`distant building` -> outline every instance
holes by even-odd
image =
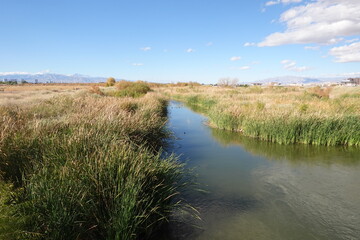
[[[269,82],[264,85],[271,86],[279,86],[282,84],[278,82]]]
[[[341,83],[342,85],[353,86],[360,85],[360,78],[349,78],[347,79],[342,81]]]
[[[360,78],[348,78],[349,82],[352,84],[356,85],[360,85]]]

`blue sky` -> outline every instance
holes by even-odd
[[[272,1],[260,0],[245,1],[233,0],[213,0],[209,1],[191,0],[116,0],[0,0],[0,72],[34,72],[48,71],[56,73],[69,74],[78,73],[88,75],[160,82],[196,81],[206,83],[216,83],[219,78],[228,77],[236,78],[245,82],[286,75],[318,77],[329,76],[347,76],[360,74],[360,2],[356,0],[276,0]]]

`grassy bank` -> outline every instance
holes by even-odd
[[[183,186],[183,166],[176,161],[175,157],[161,158],[159,150],[163,145],[168,133],[164,127],[166,120],[166,102],[155,94],[149,93],[140,98],[118,98],[87,94],[72,96],[63,96],[32,104],[0,107],[0,175],[2,180],[0,188],[0,239],[148,239],[163,222],[168,220],[170,211],[181,207],[181,202],[173,201]]]
[[[223,129],[240,132],[244,135],[283,144],[299,143],[330,146],[337,145],[360,146],[360,88],[336,87],[332,88],[308,87],[258,87],[260,86],[231,88],[221,87],[199,86],[175,87],[177,86],[159,88],[160,92],[164,93],[174,99],[184,102],[196,110],[204,113],[209,117],[210,125]]]

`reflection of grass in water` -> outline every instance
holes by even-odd
[[[211,130],[213,137],[223,145],[241,145],[248,151],[254,154],[275,160],[285,160],[296,163],[303,163],[305,162],[311,164],[323,163],[330,164],[334,163],[346,165],[359,164],[360,162],[360,149],[356,147],[334,147],[303,145],[297,144],[285,145],[275,144],[270,142],[266,142],[243,136],[239,133],[213,128]]]

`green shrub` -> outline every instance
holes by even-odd
[[[117,89],[118,89],[114,94],[114,96],[121,97],[131,97],[135,98],[136,97],[140,97],[144,95],[151,90],[148,84],[144,82],[140,81],[134,82],[124,81],[120,81],[117,85]]]

